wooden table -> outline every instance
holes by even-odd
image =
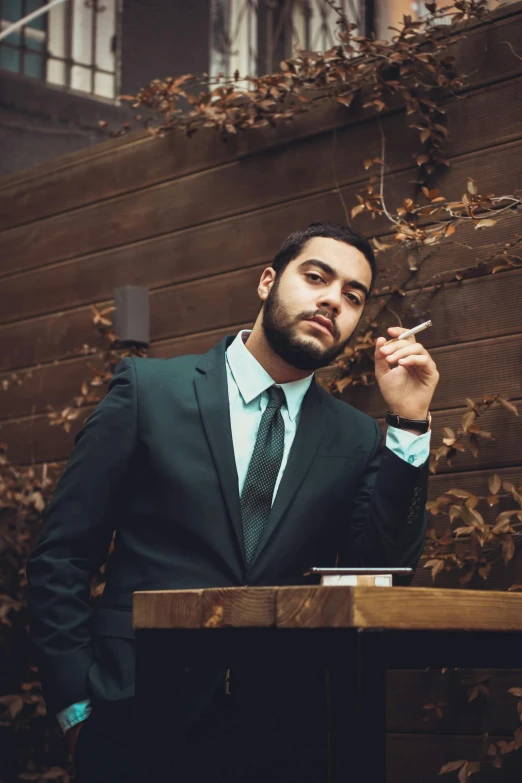
[[[291,667],[298,661],[324,667],[332,676],[333,761],[325,773],[324,783],[366,780],[376,783],[386,781],[386,670],[433,667],[490,668],[519,668],[522,660],[522,594],[504,592],[402,587],[297,586],[293,587],[256,587],[140,592],[134,593],[133,624],[136,631],[136,697],[146,715],[154,714],[154,697],[162,689],[169,666],[193,666],[208,659],[210,649],[215,667],[231,668],[242,662],[277,661],[278,667]]]

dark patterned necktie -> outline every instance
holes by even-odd
[[[280,408],[285,403],[285,395],[283,389],[274,385],[268,389],[269,402],[262,416],[241,497],[241,507],[247,565],[250,565],[271,509],[273,492],[283,457],[285,428]]]

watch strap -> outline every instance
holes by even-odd
[[[414,430],[422,434],[428,432],[431,428],[431,414],[429,411],[427,419],[410,419],[400,416],[389,409],[386,414],[386,420],[387,424],[401,429]]]

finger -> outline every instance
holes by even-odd
[[[399,342],[405,342],[407,341],[412,342],[416,342],[416,338],[415,335],[410,335],[410,336],[403,339],[400,335],[392,337],[388,340],[385,341],[385,344],[388,343],[391,345],[395,345]]]
[[[393,337],[397,337],[406,332],[409,331],[407,328],[399,326],[395,326],[393,327],[388,327],[387,332]]]
[[[380,350],[381,350],[382,355],[386,356],[396,352],[405,348],[409,348],[415,346],[420,346],[421,350],[423,348],[422,344],[416,342],[415,338],[411,339],[399,340],[395,342],[388,345],[383,344]]]
[[[392,353],[385,355],[386,360],[391,363],[397,362],[399,360],[408,356],[413,355],[427,354],[426,350],[421,344],[417,343],[408,344],[401,348],[392,352]]]
[[[398,360],[398,364],[401,366],[416,366],[424,368],[430,374],[436,370],[436,366],[432,359],[428,355],[422,354],[420,355],[411,355]]]
[[[376,353],[378,354],[380,350],[384,345],[386,341],[386,338],[382,337],[378,337],[376,341],[375,347],[376,349]]]

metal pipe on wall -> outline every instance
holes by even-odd
[[[48,4],[36,10],[10,25],[0,32],[0,40],[4,39],[20,28],[28,24],[35,19],[51,10],[55,6],[66,1],[67,0],[52,0]]]

